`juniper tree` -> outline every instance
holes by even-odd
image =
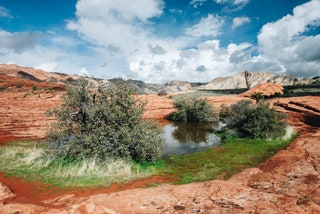
[[[96,158],[101,161],[110,158],[119,158],[138,161],[144,161],[153,162],[161,156],[164,140],[162,135],[162,131],[156,123],[151,121],[143,121],[142,116],[144,111],[145,103],[133,96],[133,90],[130,86],[128,81],[120,79],[115,83],[104,84],[100,83],[98,87],[95,91],[90,91],[90,83],[86,78],[81,78],[76,85],[71,85],[67,86],[65,95],[62,98],[62,105],[50,113],[57,117],[57,122],[53,124],[47,136],[49,148],[52,154],[67,158],[75,159]]]

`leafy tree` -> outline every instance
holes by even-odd
[[[62,99],[62,105],[50,113],[57,117],[57,122],[52,127],[47,136],[49,148],[51,153],[65,158],[78,159],[82,159],[94,157],[101,161],[111,157],[139,161],[144,161],[153,162],[161,156],[164,140],[161,129],[154,121],[143,121],[142,116],[145,104],[133,96],[133,90],[125,80],[119,79],[117,83],[113,84],[100,84],[96,92],[90,92],[90,82],[82,77],[76,86],[67,86],[65,94]]]
[[[185,99],[180,99],[176,100],[173,104],[177,111],[174,112],[170,114],[167,118],[170,120],[187,122],[210,122],[217,121],[218,117],[212,105],[208,103],[206,99],[196,99],[194,98],[189,100]]]
[[[285,135],[287,125],[285,121],[286,115],[282,113],[277,112],[274,108],[271,108],[269,103],[264,102],[260,102],[257,104],[253,104],[252,101],[246,100],[242,100],[237,103],[232,105],[229,107],[222,107],[220,113],[220,119],[228,124],[224,131],[229,136],[256,138],[266,139],[273,138],[281,137]]]

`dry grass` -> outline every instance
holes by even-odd
[[[62,187],[103,186],[107,186],[113,183],[120,183],[144,177],[149,176],[152,170],[150,169],[142,169],[140,165],[122,160],[108,160],[102,163],[98,162],[94,159],[89,159],[81,161],[69,161],[47,157],[44,148],[33,142],[16,142],[7,144],[6,146],[0,147],[0,171],[10,175],[21,177],[32,180],[38,180]]]

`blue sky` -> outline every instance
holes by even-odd
[[[177,80],[197,82],[207,82],[216,77],[228,76],[246,70],[254,72],[261,71],[290,74],[299,77],[311,77],[320,76],[320,0],[151,0],[42,0],[0,0],[0,63],[16,64],[22,66],[33,67],[51,71],[73,74],[86,74],[90,76],[106,78],[122,77],[142,80],[146,82],[161,83]]]

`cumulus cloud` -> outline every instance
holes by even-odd
[[[272,23],[269,23],[263,26],[258,36],[258,41],[260,45],[262,52],[271,59],[273,58],[278,60],[280,64],[286,68],[286,72],[296,75],[301,75],[303,70],[305,75],[309,75],[312,73],[316,73],[320,74],[320,57],[319,53],[320,45],[320,35],[312,36],[307,36],[307,32],[313,27],[319,27],[320,19],[320,0],[314,0],[294,8],[292,16],[289,14],[277,21]],[[298,65],[302,64],[304,67],[303,69]]]
[[[31,32],[33,33],[25,32],[19,32],[11,33],[6,31],[0,30],[0,52],[2,52],[6,50],[9,51],[13,51],[17,53],[20,53],[28,49],[31,49],[38,45],[39,41],[44,35],[40,32]]]
[[[129,0],[110,1],[98,0],[79,0],[76,6],[77,9],[76,14],[76,20],[70,20],[67,25],[68,29],[78,32],[84,39],[100,46],[109,47],[113,47],[126,54],[135,51],[140,46],[147,48],[146,39],[152,30],[148,21],[151,18],[160,16],[162,14],[163,2],[160,0],[137,0],[133,2]]]
[[[161,55],[166,53],[166,52],[161,46],[157,45],[154,46],[150,45],[149,46],[150,51],[152,54]]]
[[[250,19],[247,17],[235,17],[234,19],[233,17],[232,28],[232,29],[236,29],[236,28],[241,26],[245,24],[250,22]]]
[[[199,81],[206,82],[211,80],[211,78],[228,75],[240,71],[237,69],[244,69],[240,66],[245,63],[250,59],[250,54],[246,53],[248,57],[235,56],[235,53],[242,53],[247,51],[252,45],[248,43],[236,44],[231,44],[226,48],[221,47],[219,40],[209,40],[199,44],[196,48],[175,51],[159,56],[160,55],[154,56],[146,55],[130,63],[130,69],[143,79],[148,79],[152,82],[167,82],[173,80]],[[236,63],[234,58],[238,58]]]
[[[7,32],[0,29],[0,63],[11,63],[13,58],[15,64],[40,68],[45,70],[92,75],[103,78],[126,77],[157,83],[178,80],[207,82],[216,77],[229,75],[246,70],[255,71],[288,72],[292,74],[297,74],[304,70],[304,76],[318,74],[320,70],[320,35],[308,36],[308,30],[319,27],[320,19],[319,10],[320,12],[319,0],[314,0],[295,8],[292,15],[288,15],[277,21],[264,25],[259,34],[257,47],[249,43],[236,44],[220,42],[219,36],[223,36],[224,18],[211,14],[207,14],[195,24],[184,28],[182,32],[178,32],[180,36],[170,35],[165,37],[154,34],[156,25],[151,21],[164,14],[164,5],[162,0],[138,0],[134,2],[127,0],[112,1],[98,0],[78,0],[76,7],[76,18],[67,21],[67,28],[72,33],[61,34],[50,31],[45,33],[35,32]],[[215,2],[236,8],[248,4],[250,0],[215,0]],[[251,21],[249,17],[234,17],[232,28],[235,29]],[[201,6],[206,0],[192,0],[189,4],[195,7]],[[80,35],[81,39],[72,37],[76,34]],[[175,13],[182,11],[167,9]]]
[[[57,64],[52,62],[50,63],[44,63],[34,66],[36,69],[39,69],[50,72],[53,71],[55,71],[57,66]]]
[[[220,18],[211,14],[207,14],[209,15],[205,18],[202,18],[199,23],[186,29],[186,34],[195,37],[208,36],[215,37],[220,34],[221,29],[224,23],[223,19]]]

